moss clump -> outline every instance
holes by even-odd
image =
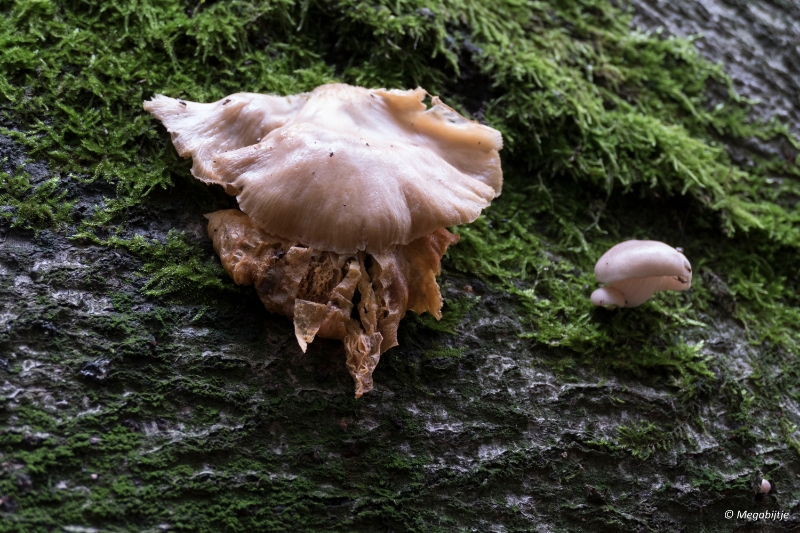
[[[200,248],[197,243],[193,242],[183,233],[173,230],[167,233],[165,242],[149,241],[141,236],[136,236],[131,239],[112,237],[103,241],[97,240],[103,244],[127,250],[141,257],[145,261],[141,271],[149,276],[142,288],[145,293],[152,296],[158,296],[198,290],[204,293],[218,291],[239,292],[230,283],[226,283],[228,277],[215,257]],[[89,236],[92,234],[84,234],[78,236]]]
[[[651,423],[642,423],[638,425],[624,426],[617,427],[618,440],[623,449],[628,449],[636,457],[643,459],[647,459],[655,450],[667,450],[673,443],[673,436],[668,432]]]
[[[47,180],[37,185],[31,183],[29,174],[21,171],[10,174],[0,171],[0,202],[3,206],[0,216],[10,221],[12,227],[19,227],[27,229],[39,230],[62,226],[68,224],[71,219],[71,211],[75,202],[66,200],[66,192],[59,187],[59,178],[55,177]]]

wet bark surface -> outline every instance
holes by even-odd
[[[780,1],[706,0],[695,2],[670,2],[666,0],[632,1],[634,27],[646,31],[661,31],[664,36],[696,37],[695,46],[709,61],[720,64],[733,81],[735,90],[741,95],[754,100],[753,112],[755,117],[765,121],[777,117],[789,124],[794,132],[800,131],[800,107],[797,102],[800,91],[800,4]],[[766,148],[762,145],[766,152],[786,156],[791,154],[789,147],[783,145]]]
[[[800,528],[800,462],[796,449],[772,443],[786,430],[776,426],[771,434],[750,435],[715,392],[723,383],[710,381],[700,396],[687,402],[661,375],[616,374],[573,363],[566,353],[520,337],[523,328],[512,298],[465,274],[444,270],[445,325],[438,332],[411,316],[400,325],[399,346],[384,354],[374,375],[376,390],[355,401],[341,343],[318,339],[302,354],[289,319],[267,313],[252,291],[241,289],[199,305],[193,298],[144,296],[140,260],[123,251],[113,251],[47,231],[37,234],[0,224],[0,361],[3,431],[14,436],[14,449],[4,450],[0,470],[19,495],[2,497],[3,531],[93,531],[240,530],[253,522],[268,530],[436,531],[790,531]],[[769,2],[636,2],[635,25],[681,35],[704,33],[697,46],[711,61],[722,61],[742,93],[762,100],[757,113],[782,116],[800,131],[800,7]],[[689,330],[718,374],[742,380],[752,373],[752,358],[775,358],[776,368],[792,356],[748,344],[744,327],[729,316],[723,283],[717,307],[705,318],[712,330]],[[184,231],[214,256],[195,197],[196,185],[186,180],[167,193],[158,192],[132,216],[133,224],[164,240],[171,229]],[[34,181],[53,177],[44,162],[27,162],[20,146],[2,137],[0,158],[9,169],[23,165]],[[726,510],[789,512],[787,521],[724,519]],[[21,497],[38,491],[39,516],[24,523],[18,520]],[[88,184],[80,192],[88,208],[107,191]],[[783,407],[787,421],[800,424],[800,407],[789,399]],[[750,487],[766,475],[774,483],[770,495],[759,495]],[[37,426],[19,423],[20,412],[36,412]],[[91,495],[100,505],[83,510]]]

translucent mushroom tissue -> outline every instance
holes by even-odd
[[[193,157],[192,174],[203,182],[221,184],[229,194],[236,195],[241,210],[226,210],[209,214],[209,235],[224,267],[237,284],[254,285],[266,309],[293,318],[297,340],[304,351],[316,336],[343,340],[347,356],[347,366],[356,383],[356,398],[373,389],[372,374],[382,353],[397,344],[397,327],[407,310],[441,317],[442,300],[436,279],[445,250],[459,239],[444,228],[474,221],[502,188],[502,173],[498,151],[503,147],[500,132],[466,119],[434,97],[430,109],[423,102],[427,94],[422,88],[408,91],[360,88],[341,84],[323,85],[308,93],[285,97],[237,92],[213,104],[189,102],[158,95],[143,105],[166,126],[181,157]]]

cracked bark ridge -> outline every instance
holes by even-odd
[[[321,251],[267,233],[243,212],[233,209],[209,213],[208,233],[226,271],[238,285],[253,285],[267,310],[293,319],[297,341],[304,352],[315,337],[342,340],[345,346],[347,367],[355,382],[356,399],[373,389],[372,374],[384,352],[397,344],[397,329],[404,314],[409,309],[419,314],[429,312],[439,319],[443,302],[435,276],[440,273],[440,262],[448,246],[457,242],[460,237],[440,228],[405,245],[395,245],[381,253],[371,254],[361,251],[354,254],[339,254],[329,251]]]

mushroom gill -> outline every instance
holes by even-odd
[[[212,104],[187,102],[158,95],[143,105],[166,125],[181,156],[194,158],[192,172],[199,180],[224,186],[228,194],[235,194],[241,210],[226,210],[209,214],[208,232],[224,267],[238,285],[253,285],[267,310],[293,318],[298,342],[303,352],[315,337],[343,340],[347,357],[347,366],[356,383],[356,398],[373,389],[372,374],[382,353],[397,344],[397,328],[406,311],[428,312],[441,319],[442,300],[436,278],[444,252],[459,239],[444,227],[473,221],[502,189],[502,174],[498,151],[503,147],[500,132],[466,119],[434,97],[430,109],[422,102],[427,93],[422,89],[406,91],[363,88],[334,84],[321,86],[311,92],[287,97],[238,93]]]

